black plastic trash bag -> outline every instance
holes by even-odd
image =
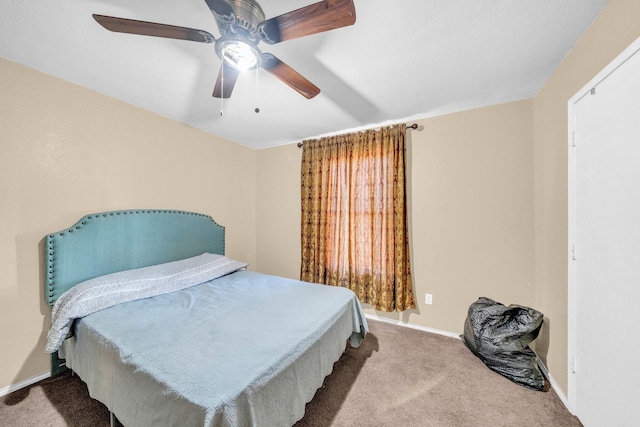
[[[486,297],[481,297],[469,307],[468,314],[464,327],[463,340],[466,346],[492,370],[521,385],[537,390],[543,390],[545,386],[545,379],[538,366],[538,356],[529,348],[529,344],[537,337],[543,321],[543,314],[531,308],[515,305],[505,306]]]

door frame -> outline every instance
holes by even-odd
[[[568,100],[568,236],[568,256],[567,260],[568,268],[568,341],[567,345],[568,355],[567,367],[568,377],[568,408],[575,416],[576,404],[576,387],[574,363],[575,358],[576,314],[575,300],[576,278],[576,269],[574,261],[579,255],[575,247],[576,195],[576,160],[575,151],[576,147],[574,137],[576,129],[576,104],[593,90],[610,75],[640,50],[640,38],[638,38],[574,95]]]

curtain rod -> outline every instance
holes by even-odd
[[[408,125],[407,124],[406,129],[410,129],[414,130],[418,129],[418,127],[417,123],[412,123],[414,124]],[[297,142],[297,147],[300,148],[304,145],[302,144],[304,143],[300,142],[298,144]]]

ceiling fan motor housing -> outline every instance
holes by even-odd
[[[257,42],[260,40],[257,30],[258,24],[265,20],[265,15],[259,4],[254,0],[227,0],[235,15],[235,17],[222,16],[215,14],[218,27],[222,35],[226,35],[230,32],[234,33],[240,31],[244,30],[252,41]]]

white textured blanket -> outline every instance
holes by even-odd
[[[220,255],[205,253],[198,256],[178,261],[105,275],[81,283],[70,289],[59,297],[52,309],[52,325],[48,335],[45,351],[51,353],[57,350],[68,335],[73,321],[106,308],[112,307],[118,304],[137,300],[176,291],[200,284],[244,268],[248,265]]]

